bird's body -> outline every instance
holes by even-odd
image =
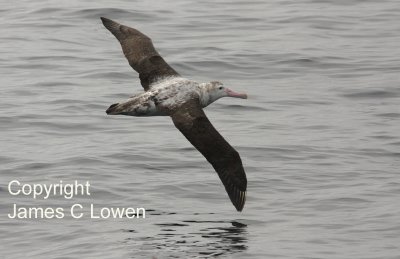
[[[145,92],[137,94],[122,102],[111,105],[106,112],[110,115],[153,116],[170,116],[175,125],[196,149],[201,152],[219,175],[232,202],[238,211],[242,211],[245,201],[246,195],[247,181],[240,157],[237,151],[231,147],[212,125],[204,113],[203,108],[222,97],[248,98],[246,94],[237,93],[224,87],[222,83],[215,81],[207,83],[199,83],[182,77],[172,68],[163,59],[154,48],[150,38],[135,29],[117,23],[106,18],[101,18],[105,27],[112,32],[120,42],[124,53],[130,64],[138,73]]]
[[[222,84],[216,81],[205,84],[206,83],[201,84],[181,77],[169,77],[152,84],[148,91],[138,94],[132,96],[127,100],[123,102],[114,104],[107,110],[107,114],[114,115],[118,114],[134,116],[170,116],[182,106],[186,102],[190,100],[198,100],[202,108],[206,107],[221,96],[214,96],[208,92],[214,87],[222,86]]]
[[[148,91],[131,96],[128,100],[117,104],[107,110],[107,114],[119,114],[135,116],[168,116],[186,101],[191,98],[195,98],[202,99],[202,92],[199,83],[180,77],[169,77],[153,84]]]

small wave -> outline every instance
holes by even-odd
[[[396,113],[392,112],[393,113],[385,113],[377,114],[377,116],[389,118],[400,118],[400,113]]]
[[[135,21],[142,20],[152,19],[153,17],[152,16],[148,14],[143,12],[127,11],[126,9],[114,8],[88,8],[90,9],[77,10],[69,13],[68,15],[71,16],[75,17],[92,18],[99,18],[102,16],[111,17],[118,17],[119,19],[124,18],[130,18],[134,17]]]
[[[29,13],[32,17],[33,16],[40,14],[46,14],[46,15],[50,13],[53,14],[55,13],[64,11],[64,9],[60,8],[46,7],[45,8],[41,8],[37,9],[34,10]]]
[[[349,98],[355,99],[359,99],[378,98],[394,98],[399,96],[398,93],[392,91],[384,90],[371,90],[367,91],[360,91],[351,93],[343,94],[342,96]]]
[[[270,111],[270,109],[265,108],[257,106],[247,105],[229,104],[222,104],[216,103],[215,106],[224,109],[231,109],[241,111]]]

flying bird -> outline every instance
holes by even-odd
[[[106,18],[101,17],[103,24],[120,42],[124,54],[132,68],[138,73],[144,92],[130,97],[125,101],[113,104],[105,111],[108,115],[149,116],[170,116],[175,126],[187,139],[207,160],[213,167],[218,174],[225,188],[232,203],[238,211],[242,211],[246,198],[247,180],[241,159],[238,153],[219,133],[210,122],[202,109],[220,98],[224,97],[247,98],[246,94],[236,92],[223,86],[222,82],[214,81],[207,83],[200,83],[184,78],[170,66],[166,62],[155,49],[150,38],[136,29],[128,27]]]

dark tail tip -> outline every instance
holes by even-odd
[[[118,107],[118,103],[114,103],[116,104],[112,104],[106,111],[107,114],[112,114],[110,115],[115,114],[116,114],[115,111],[117,105]]]

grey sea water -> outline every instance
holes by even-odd
[[[1,84],[0,107],[1,148],[0,159],[0,258],[351,258],[400,258],[400,44],[400,1],[333,1],[328,0],[272,1],[121,1],[25,1],[2,1],[0,8],[0,54]],[[207,115],[217,129],[241,154],[248,179],[248,198],[243,213],[236,212],[212,168],[178,131],[167,117],[142,118],[107,116],[104,110],[111,104],[142,90],[137,75],[129,66],[117,41],[101,24],[100,15],[139,29],[151,37],[156,47],[168,62],[185,77],[200,81],[218,80],[235,90],[248,92],[250,98],[246,100],[224,98],[206,108]],[[142,207],[147,210],[145,219],[74,219],[70,217],[59,219],[9,219],[14,204],[27,207],[69,207],[77,203],[87,206],[92,203],[97,207]],[[91,182],[91,195],[67,199],[59,196],[46,199],[10,195],[6,186],[14,178],[23,183]]]

